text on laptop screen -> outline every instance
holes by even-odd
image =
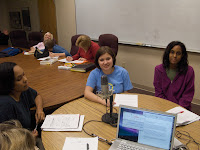
[[[175,117],[170,115],[162,114],[153,112],[137,110],[126,108],[121,108],[119,125],[118,138],[119,138],[143,144],[160,148],[165,149],[170,149],[173,131],[174,121]]]

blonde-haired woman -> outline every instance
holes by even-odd
[[[76,46],[80,47],[79,48],[78,53],[71,57],[72,56],[69,56],[65,59],[68,61],[76,60],[85,61],[86,61],[86,60],[90,62],[94,62],[95,57],[96,53],[100,47],[99,46],[98,44],[92,41],[91,40],[89,36],[85,35],[80,35],[82,36],[79,36],[76,42]]]
[[[44,34],[44,37],[43,42],[40,42],[36,45],[32,47],[31,47],[29,52],[31,53],[35,52],[37,46],[38,49],[43,51],[45,48],[45,43],[49,41],[53,41],[54,42],[53,39],[53,34],[52,34],[49,32],[48,32]],[[62,47],[54,43],[53,50],[52,48],[52,52],[48,55],[50,55],[50,57],[57,57],[62,56],[60,57],[65,56],[63,57],[67,56],[71,56],[67,50],[66,50]]]
[[[1,140],[0,149],[3,150],[38,150],[38,147],[36,146],[36,142],[34,137],[30,131],[26,129],[22,128],[22,127],[19,121],[15,120],[10,120],[12,121],[7,121],[0,124],[0,142]]]
[[[51,32],[46,32],[44,35],[43,42],[39,42],[38,44],[33,46],[34,47],[31,47],[29,52],[34,52],[36,48],[36,47],[40,50],[46,49],[45,48],[45,41],[49,40],[53,40],[53,34],[49,33]]]

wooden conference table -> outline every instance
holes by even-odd
[[[106,111],[106,107],[98,103],[93,102],[88,100],[84,98],[80,98],[76,100],[68,103],[64,105],[55,111],[53,114],[78,114],[85,115],[84,123],[90,120],[98,120],[100,121],[102,116]],[[91,137],[85,133],[83,132],[85,131],[79,132],[52,132],[42,131],[42,139],[44,146],[46,150],[61,150],[64,144],[66,136],[67,137]],[[178,106],[178,105],[169,101],[159,98],[152,96],[140,94],[136,94],[138,95],[138,105],[140,108],[144,108],[149,109],[160,111],[166,111],[174,107]],[[108,140],[114,139],[116,136],[116,128],[112,127],[109,125],[104,123],[96,122],[90,122],[85,126],[85,130],[91,134],[95,134]],[[200,134],[200,121],[197,121],[186,126],[178,127],[177,126],[176,131],[187,131],[195,140],[199,140]],[[103,142],[99,141],[98,144],[98,150],[105,150],[109,149],[109,145]],[[193,150],[197,149],[197,145],[193,144],[188,145],[191,150]],[[180,140],[182,143],[186,144],[186,141]]]
[[[29,86],[36,90],[42,96],[44,108],[51,108],[59,106],[69,101],[82,97],[84,94],[84,90],[89,72],[85,73],[76,72],[72,72],[68,70],[59,70],[58,67],[60,65],[64,65],[64,63],[58,62],[55,63],[51,65],[40,65],[40,62],[32,55],[25,55],[22,53],[15,56],[10,57],[0,58],[0,63],[5,62],[9,62],[9,61],[17,63],[18,65],[22,67],[28,79]]]

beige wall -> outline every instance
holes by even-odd
[[[136,46],[124,45],[120,44],[118,53],[117,58],[117,64],[121,66],[125,66],[125,67],[128,71],[130,75],[131,81],[136,85],[140,87],[142,87],[148,90],[153,91],[154,89],[153,85],[154,67],[159,64],[161,63],[161,59],[164,51],[163,49],[153,48],[142,47]],[[57,21],[58,33],[59,44],[68,50],[70,50],[71,42],[70,44],[71,36],[72,36],[76,34],[75,10],[75,4],[74,0],[58,0],[60,1],[56,1],[55,0]],[[196,77],[195,80],[195,99],[199,99],[200,99],[200,84],[199,86],[200,80],[199,66],[200,64],[200,54],[198,53],[190,53],[189,51],[189,64],[194,68]],[[198,100],[193,100],[196,102],[200,103]]]

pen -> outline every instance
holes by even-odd
[[[87,142],[87,150],[89,150],[89,144]]]
[[[36,130],[37,130],[38,124],[36,124],[35,129]]]
[[[184,111],[181,111],[176,114],[184,113]]]

